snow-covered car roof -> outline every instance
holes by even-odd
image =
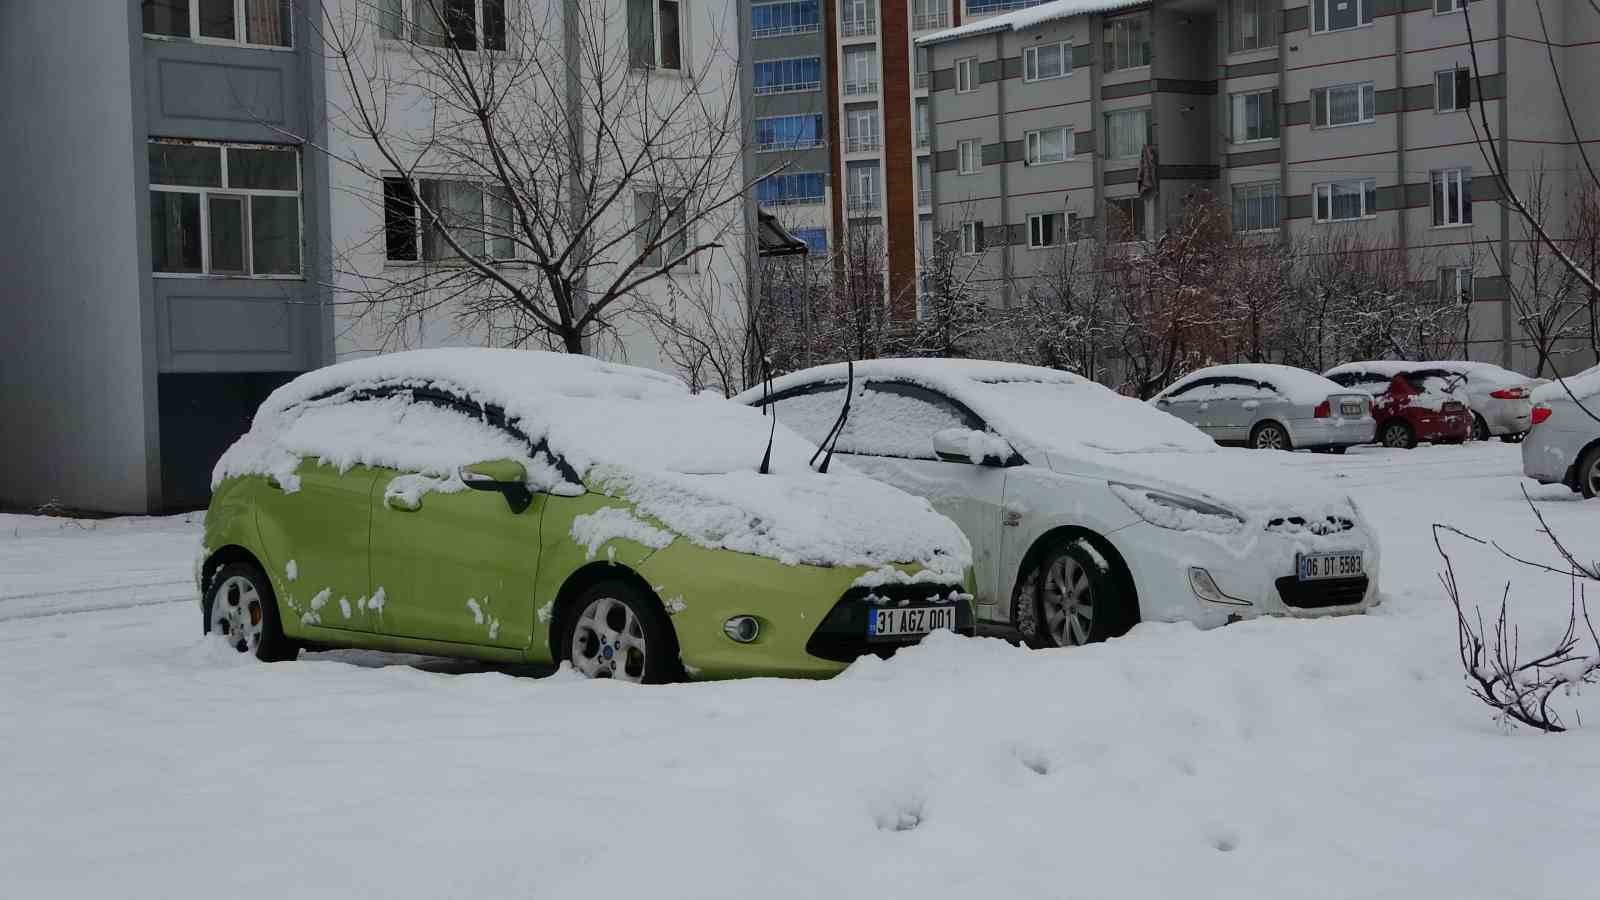
[[[591,488],[624,497],[649,516],[696,543],[799,563],[880,567],[894,563],[918,563],[959,579],[970,561],[970,546],[958,528],[925,501],[837,465],[825,476],[808,467],[815,446],[782,425],[772,432],[771,474],[758,474],[772,422],[759,411],[715,397],[692,394],[680,380],[661,373],[577,355],[531,351],[464,348],[409,351],[347,361],[302,375],[272,393],[259,409],[250,430],[221,457],[212,476],[214,487],[230,476],[271,475],[288,489],[298,487],[294,472],[302,459],[314,458],[342,469],[364,464],[456,480],[459,467],[511,455],[526,465],[532,486],[560,493],[573,488],[549,462],[511,445],[505,431],[458,416],[404,429],[408,416],[440,416],[443,411],[399,397],[377,402],[350,402],[377,392],[427,388],[496,410],[534,443],[543,441]]]
[[[1600,393],[1600,364],[1558,381],[1553,380],[1536,388],[1531,395],[1534,402],[1545,402],[1556,400],[1570,399],[1569,393],[1581,400],[1586,400]]]
[[[1328,370],[1325,374],[1329,376],[1351,371],[1368,371],[1390,378],[1399,374],[1431,370],[1439,370],[1455,373],[1470,373],[1475,376],[1508,384],[1524,384],[1540,380],[1485,362],[1453,360],[1440,360],[1415,362],[1388,360],[1345,363]]]
[[[1068,372],[1027,365],[974,360],[909,358],[861,361],[854,365],[857,382],[895,380],[922,385],[943,393],[966,406],[1018,446],[1026,457],[1029,449],[1077,449],[1115,453],[1131,453],[1170,450],[1215,451],[1215,442],[1191,425],[1090,380]],[[848,376],[846,364],[828,364],[775,379],[774,393],[820,381],[844,382]],[[746,391],[734,399],[744,403],[758,403],[762,398],[761,388]]]
[[[1312,404],[1320,403],[1331,395],[1343,393],[1348,391],[1324,376],[1296,367],[1274,364],[1247,363],[1210,366],[1190,373],[1166,388],[1158,396],[1166,395],[1201,378],[1230,377],[1249,379],[1267,383],[1295,403]]]

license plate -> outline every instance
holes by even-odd
[[[1345,416],[1358,417],[1362,414],[1362,405],[1360,401],[1346,401],[1341,403],[1341,414]]]
[[[953,630],[956,626],[956,610],[953,605],[938,607],[902,607],[875,609],[868,612],[867,633],[869,637],[892,637],[925,635],[936,630]]]
[[[1335,578],[1359,577],[1364,573],[1363,554],[1359,551],[1355,552],[1308,554],[1298,555],[1298,581],[1310,581]]]

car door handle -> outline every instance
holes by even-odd
[[[1014,527],[1021,525],[1023,518],[1023,514],[1020,510],[1009,508],[1003,509],[1002,522],[1003,526]]]

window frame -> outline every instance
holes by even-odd
[[[1104,158],[1110,160],[1139,159],[1145,147],[1151,143],[1151,106],[1105,111],[1103,117],[1105,135]],[[1130,116],[1136,114],[1141,115],[1143,119],[1143,138],[1136,150],[1130,154],[1116,155],[1112,153],[1112,138],[1111,119],[1116,116]]]
[[[792,113],[770,116],[763,116],[755,119],[755,148],[757,153],[793,151],[817,148],[827,145],[824,136],[825,116],[815,113]],[[816,137],[809,143],[798,141],[787,143],[780,141],[763,143],[760,139],[762,123],[808,119],[812,119],[816,126],[815,131]]]
[[[1283,212],[1283,197],[1281,179],[1268,179],[1259,181],[1233,183],[1230,187],[1230,198],[1234,232],[1241,234],[1254,234],[1276,232],[1282,230]],[[1269,185],[1273,193],[1273,224],[1254,227],[1241,227],[1238,214],[1241,202],[1240,191],[1253,192],[1258,196],[1243,198],[1247,205],[1252,199],[1259,203],[1265,200],[1265,196],[1260,196]]]
[[[1357,4],[1356,24],[1350,26],[1330,27],[1331,18],[1329,5],[1337,0],[1311,0],[1309,12],[1310,22],[1310,33],[1314,35],[1335,33],[1367,27],[1373,27],[1375,18],[1373,11],[1373,0],[1347,0]],[[1318,9],[1322,10],[1323,28],[1317,28]]]
[[[957,171],[958,175],[970,175],[975,174],[983,168],[982,157],[982,146],[981,139],[976,138],[958,139],[956,149],[958,166]],[[970,168],[965,165],[967,161],[963,154],[964,149],[972,147],[971,160],[972,164]]]
[[[1364,82],[1345,83],[1312,89],[1310,98],[1311,106],[1311,127],[1318,130],[1360,126],[1374,123],[1376,119],[1376,93],[1375,82]],[[1353,89],[1357,92],[1357,105],[1358,117],[1355,121],[1335,123],[1332,120],[1333,104],[1331,100],[1332,92]],[[1322,110],[1325,115],[1326,122],[1319,122],[1317,118],[1317,94],[1323,97]],[[1367,109],[1367,99],[1370,90],[1371,98],[1371,108]]]
[[[398,14],[399,34],[386,34],[381,17],[388,14],[382,9],[383,0],[371,0],[378,18],[377,32],[380,45],[405,45],[438,50],[450,48],[451,44],[438,44],[419,42],[416,35],[417,15],[417,4],[426,0],[396,0],[401,8]],[[485,29],[484,0],[473,0],[474,28],[474,46],[470,48],[460,48],[462,52],[479,53],[510,53],[514,10],[509,0],[502,3],[501,10],[504,32],[502,36],[504,47],[489,48]]]
[[[820,30],[820,24],[822,19],[821,0],[770,0],[751,4],[752,15],[751,40],[778,37],[814,33]],[[816,12],[816,21],[809,24],[779,26],[762,29],[756,28],[754,22],[754,10],[764,7],[794,7],[802,9],[809,6]]]
[[[1458,65],[1448,69],[1436,70],[1434,74],[1434,112],[1439,115],[1471,111],[1473,78],[1468,67]],[[1452,105],[1447,108],[1441,107],[1440,102],[1442,93],[1440,89],[1442,79],[1451,85]],[[1465,102],[1461,99],[1465,87]]]
[[[978,77],[978,61],[976,56],[958,59],[954,62],[955,78],[955,92],[959,94],[976,92],[979,86]]]
[[[1468,0],[1434,0],[1433,9],[1435,15],[1451,15],[1463,12],[1467,9]],[[1440,9],[1441,4],[1453,7],[1446,9]]]
[[[1318,224],[1334,224],[1375,219],[1377,215],[1376,204],[1376,178],[1360,178],[1316,183],[1312,187],[1313,221]],[[1335,185],[1349,185],[1356,184],[1361,185],[1361,212],[1358,216],[1345,218],[1332,218],[1333,206],[1333,195],[1332,190]],[[1325,218],[1320,215],[1320,196],[1325,189],[1327,193],[1329,216]],[[1367,209],[1367,197],[1369,193],[1373,196],[1373,208]],[[1373,185],[1370,192],[1366,190],[1368,184]]]
[[[968,220],[960,223],[959,230],[959,243],[958,248],[960,255],[969,256],[981,255],[986,250],[983,238],[983,224],[981,220]]]
[[[490,211],[489,196],[491,189],[499,186],[485,179],[430,172],[409,175],[385,174],[381,179],[385,187],[392,182],[408,182],[411,195],[412,216],[409,230],[415,245],[416,259],[390,257],[387,239],[389,228],[389,213],[387,193],[383,204],[385,239],[383,264],[388,267],[460,267],[470,265],[463,257],[430,258],[426,256],[426,234],[430,224],[423,221],[423,211],[419,199],[423,192],[422,183],[447,184],[476,184],[481,192],[482,225],[480,233],[484,242],[484,252],[478,261],[497,266],[511,266],[525,261],[518,253],[519,247],[514,237],[510,237],[512,256],[503,258],[494,256],[490,250],[491,238],[488,233]]]
[[[1109,73],[1150,67],[1153,63],[1154,55],[1153,34],[1148,11],[1142,11],[1105,20],[1102,25],[1103,71]],[[1122,39],[1134,31],[1126,26],[1133,22],[1139,22],[1141,26],[1138,33],[1142,35],[1142,41],[1124,43]],[[1133,62],[1133,51],[1137,48],[1143,49],[1142,61]],[[1120,58],[1124,55],[1127,59],[1126,63]]]
[[[1278,46],[1280,42],[1278,21],[1281,15],[1281,0],[1235,0],[1234,5],[1230,8],[1228,45],[1230,53],[1252,53]],[[1257,21],[1257,32],[1254,45],[1245,47],[1240,32],[1239,23],[1242,19],[1241,8],[1246,2],[1254,5],[1253,12]]]
[[[1229,97],[1229,109],[1230,125],[1229,144],[1240,145],[1281,140],[1278,92],[1276,87],[1232,93]],[[1266,97],[1264,102],[1267,106],[1258,103],[1261,121],[1257,126],[1260,131],[1266,132],[1266,114],[1270,105],[1272,134],[1255,137],[1240,137],[1239,104],[1242,100],[1246,119],[1248,119],[1249,99]],[[1246,124],[1246,136],[1248,133],[1248,124]]]
[[[623,19],[624,33],[628,55],[628,72],[663,72],[685,77],[690,76],[689,55],[688,15],[685,8],[689,0],[637,0],[650,6],[649,24],[652,47],[651,62],[642,66],[634,53],[632,18],[636,6],[634,2],[624,2],[623,7]],[[670,3],[674,8],[677,43],[676,65],[668,65],[662,25],[663,7]]]
[[[1029,166],[1042,166],[1059,164],[1069,162],[1074,158],[1073,148],[1073,129],[1069,126],[1053,126],[1045,128],[1024,131],[1024,165]],[[1043,154],[1043,136],[1048,133],[1060,134],[1062,143],[1060,158],[1044,159]]]
[[[842,47],[840,55],[840,94],[845,97],[858,97],[878,94],[881,88],[880,79],[881,68],[876,44],[855,44]],[[865,74],[865,80],[852,76]],[[856,69],[865,69],[865,73],[853,71]],[[866,61],[858,64],[858,60]]]
[[[1022,58],[1023,81],[1027,84],[1070,77],[1073,73],[1072,43],[1066,40],[1057,42],[1030,46],[1023,49]],[[1048,48],[1053,50],[1059,55],[1059,67],[1056,75],[1041,76],[1037,74],[1039,67],[1038,62],[1042,50]],[[1031,67],[1035,74],[1029,76],[1030,58],[1033,62]]]
[[[802,172],[777,172],[760,179],[756,184],[756,199],[759,204],[775,206],[804,205],[812,205],[825,203],[827,193],[827,174],[822,172],[800,171]],[[815,179],[820,191],[814,196],[807,194],[796,194],[779,199],[764,198],[761,194],[761,185],[776,179],[782,179],[789,183],[799,183],[797,179],[811,179]]]
[[[1146,240],[1144,199],[1139,195],[1120,197],[1107,197],[1104,201],[1105,209],[1108,214],[1112,207],[1120,208],[1125,202],[1133,213],[1125,217],[1127,221],[1128,231],[1125,237],[1120,235],[1114,240],[1108,231],[1112,221],[1109,215],[1105,215],[1106,243],[1116,244],[1140,242]]]
[[[245,15],[245,0],[231,0],[234,8],[235,39],[220,38],[200,35],[199,0],[187,0],[189,12],[189,35],[185,36],[144,31],[141,14],[141,32],[143,37],[156,40],[173,41],[188,41],[193,43],[217,46],[233,46],[274,51],[294,51],[296,47],[294,21],[296,17],[293,3],[289,4],[287,19],[284,25],[288,40],[286,45],[256,43],[248,41],[248,27]]]
[[[1063,246],[1076,241],[1080,237],[1076,233],[1076,214],[1066,210],[1054,210],[1027,214],[1027,248],[1031,250],[1046,249]],[[1047,243],[1041,242],[1044,220],[1053,217],[1059,217],[1054,234],[1056,239]]]
[[[1442,296],[1447,290],[1459,306],[1471,305],[1475,279],[1474,267],[1470,265],[1439,266],[1436,283],[1437,289]],[[1449,280],[1447,288],[1447,276]]]
[[[810,55],[754,60],[752,66],[752,96],[764,96],[821,91],[823,77],[822,56]],[[757,76],[760,67],[766,65],[780,65],[784,63],[797,63],[816,62],[816,81],[775,82],[765,86],[761,85]]]
[[[644,257],[643,265],[659,269],[670,274],[685,273],[694,273],[698,271],[698,253],[673,266],[666,266],[667,258],[678,256],[688,251],[692,242],[695,223],[687,216],[687,198],[681,196],[674,198],[662,198],[657,191],[637,189],[633,192],[636,218],[641,199],[649,196],[653,212],[651,224],[655,222],[658,215],[664,223],[661,231],[666,232],[672,227],[673,199],[678,201],[678,217],[683,220],[684,232],[677,238],[671,238]],[[635,221],[634,225],[636,239],[635,254],[642,252],[648,233],[644,222]]]
[[[161,184],[151,178],[148,185],[148,193],[197,195],[199,208],[198,234],[201,252],[201,272],[160,271],[155,268],[154,235],[149,260],[152,276],[158,278],[281,280],[302,281],[306,279],[305,217],[303,151],[299,146],[241,142],[151,139],[146,140],[146,147],[156,144],[210,147],[219,150],[219,186],[172,185]],[[296,202],[296,271],[292,273],[255,273],[254,197],[293,198]],[[294,154],[296,185],[295,190],[238,187],[228,184],[228,150],[260,150]],[[244,271],[214,271],[212,267],[211,202],[213,197],[221,199],[242,199],[240,246],[244,255]],[[143,227],[151,227],[148,219]]]
[[[1430,170],[1429,177],[1430,216],[1433,228],[1454,228],[1469,227],[1473,225],[1471,192],[1472,170],[1470,166],[1459,166],[1450,168]],[[1443,207],[1435,205],[1436,192],[1442,188],[1443,194]],[[1452,203],[1451,186],[1455,187],[1455,195]],[[1444,221],[1440,221],[1442,211]]]

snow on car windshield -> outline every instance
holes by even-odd
[[[969,381],[970,406],[1003,436],[1046,450],[1082,447],[1109,453],[1133,453],[1173,451],[1216,452],[1216,443],[1190,424],[1096,383],[1083,380],[1064,381],[994,380]]]

